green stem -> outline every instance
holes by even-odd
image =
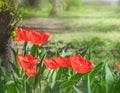
[[[42,93],[42,89],[41,88],[42,88],[41,85],[41,80],[39,84],[40,87],[40,93]]]
[[[27,53],[27,42],[25,42],[23,47],[24,55],[28,54]]]
[[[51,70],[49,70],[47,75],[46,78],[47,80],[49,78]]]
[[[30,53],[34,58],[37,54],[38,48],[38,45],[33,45],[31,49]]]

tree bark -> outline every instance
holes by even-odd
[[[58,5],[60,2],[60,0],[50,0],[50,2],[52,6],[52,8],[50,12],[50,16],[56,16],[58,11]]]
[[[0,14],[0,56],[2,63],[6,68],[9,72],[12,71],[12,67],[10,62],[12,62],[12,52],[10,47],[12,47],[12,43],[11,32],[12,32],[14,28],[13,26],[12,28],[10,23],[13,17],[12,16],[10,11],[8,10],[4,10],[6,11],[1,11]]]

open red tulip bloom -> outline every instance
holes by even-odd
[[[79,55],[77,56],[71,56],[70,55],[69,60],[71,63],[71,67],[72,67],[74,71],[79,73],[84,74],[90,71],[91,71],[94,66],[92,62],[90,60],[86,60],[82,58],[83,57]]]
[[[16,36],[15,41],[23,41],[28,42],[29,41],[33,43],[34,44],[38,45],[39,44],[43,44],[49,39],[50,35],[46,33],[42,32],[34,31],[36,30],[23,29],[17,28],[16,32]]]
[[[51,59],[46,58],[44,61],[44,63],[46,66],[47,67],[53,70],[54,70],[60,67],[56,62],[56,58],[55,57],[53,58],[49,58]]]
[[[71,67],[71,65],[70,61],[66,60],[68,59],[63,57],[64,56],[58,56],[60,57],[56,57],[56,63],[61,67]]]
[[[55,57],[48,59],[47,57],[44,61],[44,63],[46,66],[47,67],[54,70],[60,67],[71,67],[71,66],[70,62],[66,61],[68,60],[62,56],[58,56],[60,57]]]
[[[17,61],[21,67],[22,69],[23,67],[24,72],[25,70],[26,75],[30,76],[34,76],[38,71],[38,67],[37,69],[36,64],[37,64],[39,59],[36,57],[33,58],[30,54],[28,54],[25,56],[24,56],[21,54],[20,54],[16,56]]]
[[[74,71],[79,73],[84,74],[90,71],[91,71],[94,66],[92,62],[90,60],[86,60],[81,57],[83,56],[77,55],[79,56],[74,56],[72,55],[67,58],[62,57],[62,56],[50,58],[51,59],[46,58],[44,61],[44,63],[46,66],[47,67],[54,70],[60,67],[69,67],[73,69]]]

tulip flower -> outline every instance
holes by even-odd
[[[48,59],[47,57],[44,61],[44,63],[46,66],[47,67],[53,70],[54,70],[60,67],[56,62],[56,57],[55,57]]]
[[[71,67],[71,65],[70,61],[66,58],[62,57],[64,56],[58,56],[60,57],[56,57],[56,63],[61,67]]]
[[[24,56],[21,54],[17,55],[16,58],[18,63],[28,76],[33,76],[38,72],[38,68],[36,66],[37,64],[39,59],[37,57],[33,57],[29,54],[28,54],[25,56]]]
[[[83,57],[79,55],[77,56],[71,56],[70,55],[69,60],[71,63],[71,67],[72,67],[74,71],[79,73],[84,74],[90,71],[91,71],[94,66],[92,62],[89,60],[87,60],[83,59]]]
[[[34,43],[32,44],[40,45],[38,44],[43,44],[49,39],[50,35],[46,33],[42,32],[39,32],[35,30],[23,29],[17,28],[16,32],[16,36],[15,41],[19,41],[17,42],[21,41],[28,42],[28,41]]]

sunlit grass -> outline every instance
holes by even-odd
[[[94,32],[89,31],[91,32],[87,31],[89,32],[84,32],[76,31],[73,33],[74,32],[69,32],[67,31],[63,33],[53,34],[51,36],[51,40],[60,41],[58,40],[65,41],[69,41],[76,40],[80,41],[85,40],[91,40],[91,39],[96,37],[102,39],[108,39],[112,41],[119,41],[120,39],[120,32],[105,32],[107,33],[92,31]]]

